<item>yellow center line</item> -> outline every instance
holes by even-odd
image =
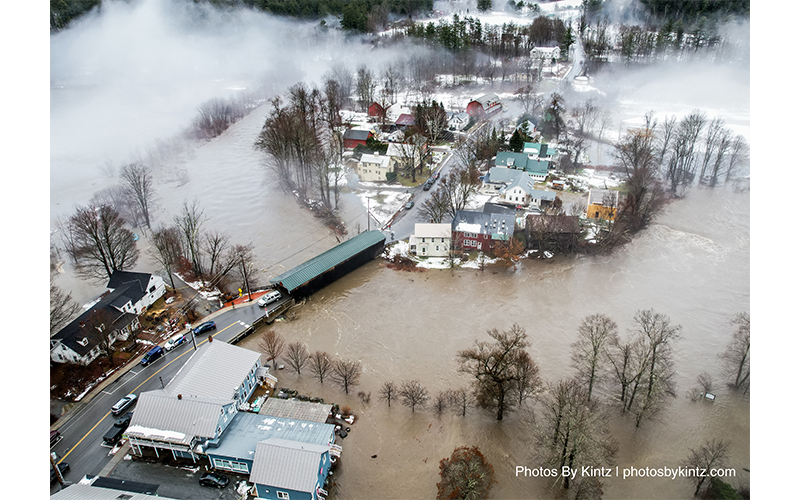
[[[110,410],[62,457],[58,460],[57,464],[59,464],[75,449],[80,445],[82,441],[88,437],[103,420],[111,414]],[[178,356],[158,370],[132,390],[131,393],[133,393],[163,370],[176,361],[185,355],[193,351],[192,349],[191,351],[187,351]],[[209,334],[208,337],[211,337],[223,332],[236,324],[239,324],[239,320],[213,334]],[[198,343],[198,346],[209,341],[207,337],[206,339]]]

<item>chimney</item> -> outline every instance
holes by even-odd
[[[210,344],[213,340],[213,336],[209,335],[208,340],[208,341]]]
[[[180,394],[177,395],[178,400],[182,400],[182,395]]]

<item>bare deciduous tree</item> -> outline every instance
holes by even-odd
[[[159,262],[169,278],[171,287],[175,289],[175,285],[173,272],[183,255],[182,237],[179,229],[175,226],[169,227],[162,227],[155,231],[152,236],[153,249],[150,254]]]
[[[130,192],[137,204],[140,214],[149,230],[151,227],[151,219],[150,215],[152,206],[154,202],[155,192],[153,188],[153,183],[152,176],[148,167],[139,163],[132,163],[122,167],[120,171],[120,176],[126,189]]]
[[[579,339],[571,345],[573,350],[572,357],[573,364],[578,371],[577,378],[578,382],[586,388],[587,399],[591,400],[592,393],[596,382],[602,377],[602,365],[606,358],[607,343],[617,335],[617,325],[612,319],[602,314],[595,314],[585,317],[578,329]]]
[[[316,351],[310,356],[309,362],[312,373],[318,378],[321,384],[323,384],[325,378],[327,378],[333,368],[334,363],[330,356],[327,352]]]
[[[732,322],[735,328],[732,338],[726,349],[720,356],[723,361],[725,374],[734,388],[743,390],[745,393],[749,390],[750,372],[750,317],[749,313],[741,313],[736,316]]]
[[[533,427],[535,431],[538,458],[546,466],[560,469],[566,466],[574,470],[584,466],[595,467],[610,466],[617,451],[617,445],[610,435],[608,427],[608,414],[598,402],[589,400],[585,390],[576,380],[564,380],[553,386],[539,398],[539,411],[533,414]],[[560,479],[562,488],[566,490],[572,486],[571,477],[563,475]]]
[[[76,264],[78,274],[83,277],[97,281],[107,280],[114,271],[131,269],[138,259],[138,250],[131,231],[125,227],[125,223],[116,210],[109,206],[103,205],[98,207],[79,207],[70,218],[66,229],[68,233],[66,250]]]
[[[473,403],[470,391],[466,388],[462,387],[451,391],[450,394],[451,400],[450,404],[456,414],[463,417],[466,416]]]
[[[434,396],[432,402],[432,406],[436,414],[440,415],[446,411],[450,405],[452,398],[450,390],[438,390]]]
[[[417,406],[418,407],[424,407],[428,398],[428,391],[418,380],[414,379],[415,380],[403,381],[401,384],[398,394],[400,400],[403,405],[411,408],[413,414]]]
[[[50,283],[50,335],[55,334],[80,312],[80,307],[73,299],[71,293],[66,293],[60,289],[57,285]]]
[[[397,398],[398,394],[398,389],[395,385],[393,381],[389,381],[383,383],[379,391],[380,396],[379,399],[386,401],[390,408],[392,400]]]
[[[705,474],[689,477],[695,486],[694,496],[698,496],[707,477],[709,476],[708,471],[713,468],[718,468],[724,465],[728,457],[730,442],[719,440],[715,438],[710,441],[707,441],[697,449],[690,449],[690,454],[682,465],[690,469],[695,469],[705,471]]]
[[[331,372],[331,379],[343,389],[347,395],[349,392],[349,388],[358,384],[362,371],[362,366],[360,362],[356,360],[341,360],[341,359],[334,362]]]
[[[283,352],[285,348],[285,340],[275,330],[270,328],[263,333],[259,341],[258,345],[265,353],[267,357],[267,362],[273,362],[277,368],[277,359]]]
[[[540,384],[539,377],[531,377],[525,383],[523,374],[538,368],[525,350],[530,345],[524,329],[515,323],[508,331],[488,330],[488,335],[494,339],[493,343],[476,341],[475,347],[459,352],[457,356],[461,365],[460,371],[470,374],[475,379],[473,383],[475,398],[479,406],[485,409],[495,411],[497,420],[502,420],[505,415],[519,405],[519,391],[530,393]]]
[[[290,343],[286,346],[286,353],[285,357],[289,365],[300,375],[302,369],[308,362],[310,358],[310,354],[305,344],[298,341]]]
[[[191,205],[186,201],[184,201],[181,213],[174,217],[174,222],[179,229],[183,240],[183,244],[191,263],[194,274],[199,278],[203,278],[203,269],[201,257],[201,230],[202,226],[206,221],[203,211],[195,200]]]

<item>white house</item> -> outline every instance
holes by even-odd
[[[448,120],[448,125],[450,129],[457,131],[462,131],[466,127],[469,122],[470,116],[467,112],[462,112],[460,113],[453,113],[449,115]]]
[[[414,234],[409,237],[409,244],[411,253],[419,256],[438,257],[447,257],[451,248],[452,232],[450,224],[432,223],[416,223]]]
[[[558,60],[560,57],[560,47],[534,47],[531,51],[530,56],[535,59],[539,59],[549,64],[554,60]]]
[[[119,297],[112,305],[122,312],[129,312],[137,315],[142,313],[166,293],[166,285],[163,279],[159,276],[147,273],[142,273],[123,271],[114,271],[109,280],[107,287],[110,291],[120,291]]]
[[[555,199],[555,193],[551,191],[546,191],[535,189],[535,180],[526,171],[500,167],[492,167],[484,179],[481,191],[484,193],[497,195],[497,202],[517,206],[540,206],[544,203],[552,203]]]
[[[372,155],[368,154],[363,154],[358,162],[356,171],[361,181],[366,182],[382,182],[386,181],[386,174],[391,171],[391,166],[390,157],[376,154]]]

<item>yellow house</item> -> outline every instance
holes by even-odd
[[[390,159],[388,156],[363,154],[357,165],[357,174],[362,182],[385,182],[387,173],[391,171]]]
[[[615,191],[602,189],[590,189],[589,194],[587,208],[587,218],[594,219],[602,219],[610,221],[614,221],[617,213],[619,198],[619,191]]]

